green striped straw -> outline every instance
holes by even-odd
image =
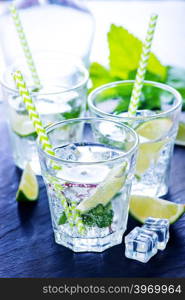
[[[43,125],[34,103],[25,83],[24,79],[20,71],[16,71],[13,75],[14,79],[20,95],[22,98],[24,103],[25,103],[29,116],[38,135],[39,143],[41,144],[43,151],[44,151],[49,154],[55,156],[55,152],[52,150],[53,148],[50,142],[45,129]],[[79,213],[74,205],[68,206],[67,200],[66,200],[64,196],[61,192],[63,188],[59,183],[53,182],[52,182],[56,191],[57,196],[59,197],[63,206],[66,216],[71,227],[75,226],[76,225],[79,233],[82,234],[85,232],[84,226],[83,224]]]
[[[30,71],[33,81],[36,87],[40,88],[41,87],[41,83],[38,75],[34,61],[28,44],[20,18],[17,10],[14,4],[11,4],[9,7],[10,12],[15,25],[16,30],[24,53],[28,67]]]
[[[138,69],[137,72],[135,81],[131,97],[129,106],[128,111],[129,116],[135,116],[138,107],[142,89],[144,82],[145,75],[150,55],[151,48],[154,34],[156,26],[158,15],[152,13],[149,23],[146,38],[144,43]]]

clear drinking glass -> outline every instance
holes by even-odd
[[[12,64],[18,56],[24,56],[17,34],[16,30],[9,12],[9,5],[13,2],[17,7],[31,51],[42,50],[66,52],[77,56],[81,58],[85,65],[88,65],[91,46],[94,34],[94,19],[91,13],[87,7],[85,1],[81,0],[14,0],[16,1],[10,0],[4,6],[4,13],[0,19],[0,45],[2,48],[4,58],[6,65]]]
[[[122,242],[122,236],[126,229],[128,213],[130,190],[135,167],[135,160],[138,142],[138,138],[135,132],[130,128],[123,124],[104,119],[96,118],[84,118],[63,121],[52,125],[47,128],[47,133],[50,141],[56,154],[56,157],[46,154],[39,145],[39,154],[41,166],[41,171],[46,185],[54,233],[56,243],[60,244],[69,248],[76,252],[90,251],[101,252],[110,247]],[[85,235],[80,235],[76,226],[70,227],[65,217],[65,211],[59,198],[56,190],[55,183],[62,188],[62,195],[66,198],[68,205],[75,204],[76,208],[79,212],[86,230]],[[67,137],[64,142],[62,131],[67,131]],[[72,134],[77,129],[79,133],[78,137]],[[59,168],[52,168],[55,164]]]
[[[154,196],[161,196],[166,194],[168,189],[170,166],[170,161],[172,156],[175,138],[177,133],[179,116],[181,109],[181,104],[182,100],[180,95],[176,90],[169,86],[157,82],[145,81],[140,100],[140,104],[135,117],[128,117],[128,107],[133,87],[134,81],[121,81],[104,85],[96,89],[89,95],[88,102],[89,109],[92,116],[105,117],[119,122],[128,124],[138,133],[140,142],[136,165],[136,171],[133,183],[132,193]]]
[[[39,91],[35,91],[35,89],[30,72],[25,61],[19,59],[11,66],[7,68],[1,80],[3,95],[7,109],[8,121],[10,132],[14,160],[16,165],[23,169],[28,161],[30,163],[32,168],[36,174],[40,174],[40,167],[37,153],[36,140],[37,135],[30,120],[25,106],[22,99],[19,95],[12,77],[12,72],[18,70],[22,71],[28,86],[32,94],[36,106],[45,127],[46,125],[62,120],[80,117],[84,116],[86,105],[86,86],[88,78],[88,72],[80,60],[70,55],[53,52],[42,52],[34,55],[35,61],[42,87]],[[67,131],[63,131],[63,136],[68,135]],[[72,134],[74,135],[78,134],[75,129]]]

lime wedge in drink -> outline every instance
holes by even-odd
[[[158,119],[154,119],[143,123],[137,127],[136,131],[140,136],[144,137],[149,140],[156,140],[166,135],[166,134],[170,129],[172,125],[172,120],[170,119],[164,118],[160,118]]]
[[[165,137],[172,125],[172,121],[170,119],[164,118],[160,118],[162,119],[158,119],[150,120],[140,125],[135,129],[139,136],[140,142],[136,165],[136,174],[141,175],[150,167],[152,161],[156,161],[158,157],[159,153],[161,149],[167,141],[167,137]],[[164,135],[164,140],[159,140],[163,137]]]
[[[29,117],[27,114],[16,113],[16,112],[12,110],[11,112],[10,119],[12,121],[10,121],[12,129],[16,134],[22,137],[32,136],[36,137],[37,136],[35,130]]]
[[[39,192],[39,188],[36,176],[35,175],[31,168],[29,162],[26,166],[26,167],[23,172],[19,186],[16,196],[16,200],[19,202],[26,201],[36,201],[38,198]]]
[[[165,139],[165,142],[163,141],[152,143],[141,143],[139,146],[138,154],[136,164],[136,174],[138,175],[142,175],[150,166],[152,161],[154,162],[157,160],[159,152],[163,146],[166,141]]]
[[[183,204],[179,204],[165,200],[156,197],[152,197],[136,195],[132,195],[130,201],[130,209],[129,211],[132,216],[139,221],[139,222],[144,223],[145,219],[148,217],[164,218],[169,219],[170,224],[171,224],[178,220],[185,211],[185,205]]]
[[[179,126],[178,133],[176,139],[176,144],[178,145],[185,146],[185,123],[181,122],[180,121]]]
[[[99,204],[105,205],[118,193],[125,183],[126,177],[125,173],[127,164],[125,162],[124,164],[118,167],[118,166],[110,170],[110,171],[102,183],[98,185],[98,187],[93,191],[92,195],[88,198],[83,200],[77,207],[78,211],[79,209],[81,213],[84,213],[94,208]]]

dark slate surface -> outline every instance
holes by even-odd
[[[3,119],[2,106],[0,104],[0,208],[0,277],[40,277],[44,278],[59,277],[185,277],[185,215],[171,227],[170,240],[165,251],[160,252],[146,264],[141,263],[124,258],[124,244],[114,247],[100,254],[90,253],[76,254],[62,246],[55,244],[52,231],[49,211],[46,192],[42,179],[39,177],[40,187],[40,198],[37,204],[26,204],[16,205],[15,196],[21,173],[14,165],[12,160],[6,124]],[[185,148],[180,147],[176,147],[172,163],[170,192],[167,198],[170,200],[185,203]],[[135,226],[139,224],[129,217],[128,230],[131,230]]]

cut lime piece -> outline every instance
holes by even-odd
[[[161,138],[166,135],[166,134],[170,129],[172,126],[172,120],[170,119],[165,118],[161,118],[159,119],[154,119],[143,123],[137,127],[136,131],[140,136],[144,137],[149,140],[157,140]]]
[[[16,200],[19,202],[26,201],[36,201],[38,198],[39,192],[39,188],[36,176],[32,170],[30,165],[29,162],[26,166],[26,167],[23,172],[19,186],[16,196]]]
[[[164,119],[157,119],[151,120],[140,125],[136,130],[140,138],[140,143],[139,148],[136,165],[136,174],[141,175],[149,168],[152,162],[153,162],[154,164],[157,159],[161,149],[167,142],[169,140],[165,136],[168,132],[170,129],[172,125],[172,121],[169,119],[162,118]],[[164,136],[164,140],[159,140],[163,137]]]
[[[179,126],[178,133],[176,139],[176,144],[178,145],[185,146],[185,123],[181,122],[180,121]]]
[[[140,222],[143,223],[147,217],[161,218],[165,218],[169,220],[170,224],[171,224],[178,220],[185,211],[185,205],[183,204],[179,204],[165,200],[156,197],[152,197],[136,195],[132,195],[130,201],[130,210],[129,210],[131,215]]]
[[[15,111],[11,111],[11,117],[10,115],[11,121],[11,126],[13,131],[18,135],[22,137],[33,136],[35,136],[36,138],[37,135],[34,128],[32,124],[32,122],[27,114],[16,113]]]
[[[167,141],[167,138],[166,140],[153,143],[141,143],[139,146],[139,148],[136,163],[136,174],[141,176],[150,166],[153,161],[154,164],[157,159],[161,149]]]
[[[94,208],[99,204],[105,205],[118,193],[125,183],[126,177],[125,173],[127,164],[125,162],[122,166],[116,167],[109,172],[109,173],[102,183],[98,185],[98,186],[94,191],[92,195],[88,198],[83,200],[77,207],[77,209],[79,209],[81,213],[84,213]]]

